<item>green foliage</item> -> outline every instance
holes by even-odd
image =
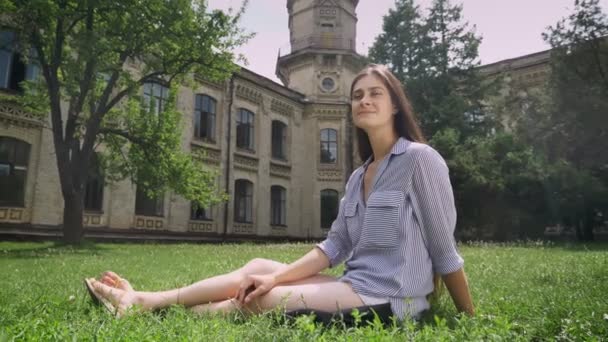
[[[170,189],[189,199],[208,205],[226,197],[217,195],[213,188],[216,175],[182,151],[180,140],[183,130],[179,123],[180,113],[176,111],[174,99],[163,106],[165,112],[154,115],[141,110],[138,96],[144,83],[153,82],[177,89],[182,84],[196,84],[195,75],[211,81],[221,82],[237,70],[233,49],[251,37],[236,25],[248,2],[235,14],[209,10],[203,0],[149,0],[35,1],[5,0],[0,3],[0,25],[16,32],[20,53],[36,61],[42,72],[40,83],[32,84],[20,102],[29,111],[50,114],[61,187],[64,198],[64,237],[73,242],[79,242],[82,230],[82,204],[89,163],[96,148],[103,152],[102,165],[108,166],[109,181],[127,176],[153,194]]]
[[[415,110],[419,115],[423,130],[429,137],[446,128],[458,129],[464,136],[484,134],[493,126],[493,121],[484,108],[483,99],[486,93],[493,91],[493,85],[481,81],[474,68],[478,65],[478,47],[481,40],[462,18],[462,6],[453,4],[448,0],[435,0],[428,10],[429,14],[425,17],[413,0],[398,0],[394,10],[390,10],[384,18],[383,31],[377,38],[369,52],[370,59],[374,62],[388,65],[405,86]]]
[[[565,159],[577,166],[590,169],[595,175],[608,182],[608,157],[605,152],[608,148],[608,141],[606,134],[608,127],[606,116],[608,112],[608,16],[603,13],[598,0],[577,0],[572,14],[561,20],[554,26],[549,27],[543,37],[552,47],[550,88],[553,106],[550,110],[552,124],[557,127],[549,138],[551,144],[558,146],[557,156]]]
[[[542,237],[545,225],[541,223],[546,217],[540,214],[547,210],[545,183],[548,166],[547,162],[529,146],[523,143],[511,134],[501,133],[484,137],[469,137],[462,143],[457,131],[448,129],[435,135],[430,143],[438,149],[446,159],[450,170],[459,217],[457,235],[462,239],[491,239],[498,240]]]
[[[0,338],[7,340],[129,340],[146,341],[151,340],[276,341],[488,341],[601,340],[608,335],[608,303],[605,294],[608,290],[608,246],[601,244],[558,245],[535,242],[511,244],[491,244],[481,243],[458,246],[465,260],[472,295],[476,306],[476,317],[458,316],[449,296],[445,295],[422,322],[407,321],[396,327],[383,327],[377,324],[347,328],[338,325],[326,328],[314,324],[309,317],[301,317],[291,324],[277,321],[278,312],[244,318],[239,315],[219,316],[194,314],[183,308],[175,306],[158,313],[149,313],[114,319],[104,309],[93,306],[81,280],[110,269],[126,277],[138,290],[151,291],[181,286],[240,267],[253,257],[263,257],[285,262],[293,261],[311,248],[310,244],[255,245],[167,244],[87,244],[80,248],[42,243],[16,243],[0,242],[0,268],[4,271],[0,281]],[[338,277],[344,269],[340,267],[328,271]]]

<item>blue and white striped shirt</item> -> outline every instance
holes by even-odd
[[[416,317],[430,306],[425,296],[433,291],[432,273],[449,274],[463,267],[463,260],[457,251],[454,236],[456,217],[453,195],[446,164],[438,152],[429,146],[400,138],[379,165],[372,183],[367,203],[364,202],[363,177],[372,157],[353,172],[346,185],[345,194],[341,201],[338,215],[329,232],[326,240],[317,245],[328,257],[332,267],[346,260],[344,273],[340,280],[351,284],[356,293],[374,297],[388,298],[393,311],[399,318]]]

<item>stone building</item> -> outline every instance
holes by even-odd
[[[170,193],[156,199],[148,198],[127,180],[109,185],[93,171],[87,185],[84,222],[89,236],[107,236],[127,238],[131,236],[201,240],[222,237],[261,237],[320,238],[326,233],[336,215],[346,180],[357,163],[353,141],[354,133],[349,114],[349,85],[365,61],[355,52],[357,0],[287,0],[291,49],[277,58],[276,71],[282,85],[244,68],[220,85],[200,79],[197,85],[179,88],[177,105],[183,116],[182,144],[185,151],[204,151],[206,163],[220,172],[217,187],[231,196],[229,201],[209,208],[198,208],[180,196]],[[34,77],[38,71],[36,65],[28,65],[8,46],[0,45],[0,88],[0,233],[60,234],[63,205],[49,119],[40,120],[12,103],[7,95],[20,93],[19,82]],[[487,73],[510,72],[516,77],[529,78],[536,68],[546,69],[547,60],[533,55],[485,67]],[[155,103],[161,106],[168,90],[156,82],[142,86],[143,97],[156,99]],[[7,41],[12,32],[0,31],[0,39]]]

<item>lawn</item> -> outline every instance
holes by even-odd
[[[315,326],[307,316],[292,323],[282,323],[276,320],[276,314],[246,318],[236,315],[228,317],[194,315],[181,307],[173,307],[161,313],[149,313],[115,319],[102,309],[92,305],[82,284],[82,279],[110,269],[127,277],[137,289],[153,290],[182,285],[239,267],[251,258],[262,257],[288,262],[307,252],[313,244],[237,244],[223,245],[201,244],[90,244],[78,249],[46,243],[26,243],[0,242],[0,340],[128,340],[143,341],[204,340],[208,341],[337,340],[426,340],[430,341],[495,340],[523,341],[536,340],[603,340],[608,336],[608,244],[575,245],[527,242],[516,244],[469,244],[460,246],[477,310],[476,316],[472,318],[457,315],[446,293],[423,322],[408,322],[396,327],[369,326],[353,328]],[[337,276],[342,271],[338,268],[329,271]]]

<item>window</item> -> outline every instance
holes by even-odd
[[[278,186],[271,186],[271,225],[286,225],[286,191],[284,187]]]
[[[138,188],[136,194],[136,206],[135,211],[136,215],[149,216],[156,216],[160,217],[164,216],[164,204],[163,195],[159,195],[159,196],[155,198],[151,198],[143,191]]]
[[[32,80],[36,79],[39,73],[39,66],[31,60],[36,58],[34,52],[30,56],[30,62],[26,65],[22,57],[16,50],[16,37],[14,32],[6,31],[0,31],[0,89],[6,89],[20,92],[24,89],[21,88],[21,82],[27,80]]]
[[[336,163],[337,157],[337,131],[333,129],[321,129],[320,157],[321,163]]]
[[[0,205],[5,206],[24,206],[24,199],[27,170],[29,162],[30,145],[23,141],[14,138],[6,137],[0,137]]]
[[[95,152],[91,157],[85,190],[84,209],[88,211],[102,211],[103,201],[104,179],[101,170],[99,162],[98,156]]]
[[[242,223],[253,223],[252,213],[253,191],[253,184],[247,180],[240,179],[235,181],[235,200],[234,221]]]
[[[212,220],[210,208],[206,208],[201,206],[197,203],[192,201],[191,206],[191,214],[190,219],[193,220],[203,220],[210,221]]]
[[[274,120],[276,121],[272,121],[272,143],[271,141],[272,149],[272,157],[278,159],[286,160],[286,136],[287,126],[283,122]]]
[[[338,198],[338,192],[334,190],[330,189],[321,190],[321,228],[325,229],[329,229],[336,218],[338,214],[339,199]]]
[[[148,82],[143,84],[143,94],[144,106],[149,109],[153,105],[152,112],[158,114],[163,111],[166,102],[168,98],[168,88],[159,83],[153,82]]]
[[[207,95],[196,94],[195,99],[194,126],[194,136],[201,139],[215,142],[216,109],[216,105],[217,103],[215,99]]]
[[[254,150],[254,113],[248,110],[244,109],[239,109],[237,115],[237,147],[252,150]]]

